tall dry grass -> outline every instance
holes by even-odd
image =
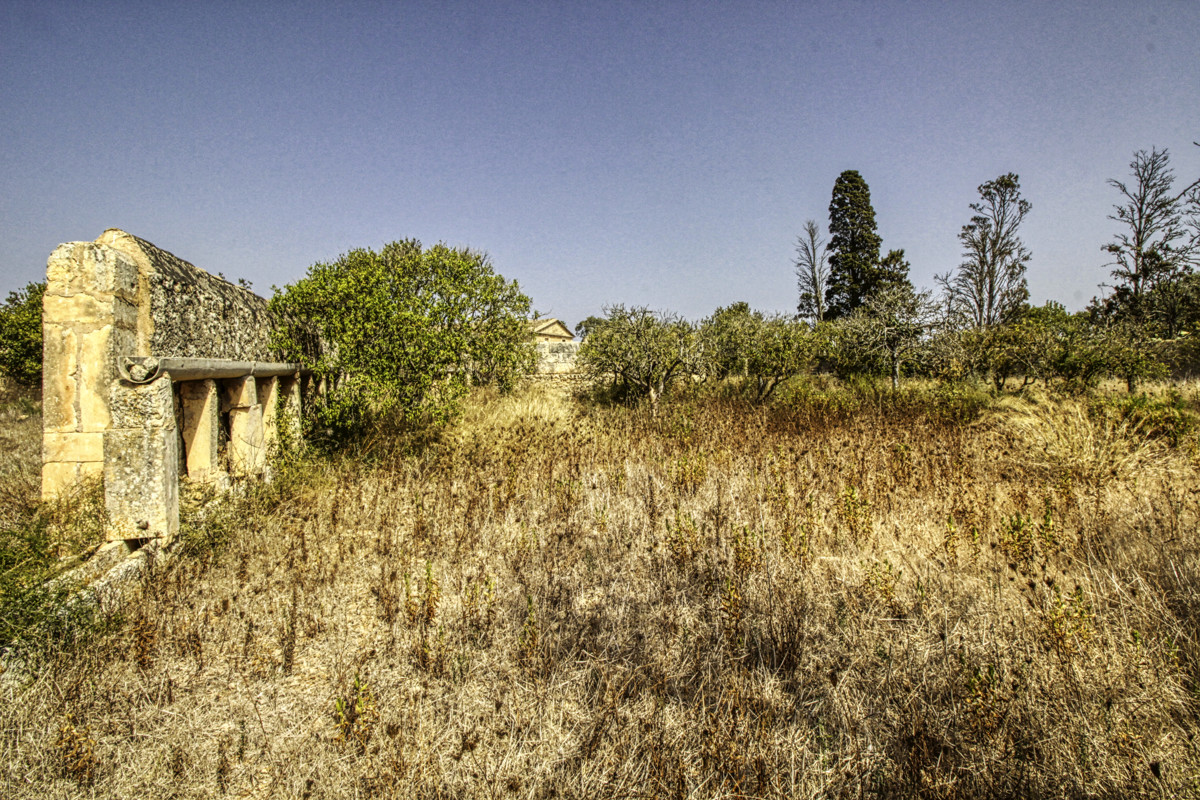
[[[510,398],[483,398],[434,446],[398,447],[367,460],[310,462],[286,469],[276,487],[191,514],[182,556],[153,570],[121,606],[124,624],[90,649],[68,653],[5,698],[0,715],[4,796],[255,797],[1179,797],[1200,794],[1196,692],[1200,682],[1197,458],[1194,446],[1148,443],[1138,431],[1054,402],[995,408],[969,393],[860,389],[796,390],[773,407],[751,407],[736,399],[693,398],[649,412],[590,405],[536,390]]]

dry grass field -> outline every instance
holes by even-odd
[[[659,410],[605,406],[534,388],[510,397],[476,396],[464,416],[433,443],[377,445],[369,455],[281,464],[275,484],[223,504],[192,495],[179,548],[64,645],[40,650],[27,681],[6,683],[0,711],[0,797],[590,798],[841,797],[1200,797],[1200,449],[1188,422],[1200,401],[1195,389],[1145,405],[1039,397],[991,399],[972,390],[826,385],[815,379],[763,408],[718,395],[677,399]],[[29,468],[5,467],[9,493]]]

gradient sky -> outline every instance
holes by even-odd
[[[1200,4],[1197,0],[1122,2],[546,2],[0,2],[0,292],[43,278],[46,258],[59,242],[94,239],[107,227],[122,227],[212,272],[250,279],[260,293],[300,278],[309,266],[352,249],[409,237],[487,250],[499,272],[518,281],[540,311],[573,324],[610,302],[647,305],[697,319],[733,301],[784,313],[795,309],[794,244],[804,220],[814,218],[826,229],[832,185],[842,170],[857,169],[869,184],[884,249],[905,248],[918,287],[959,264],[958,234],[981,182],[1015,171],[1033,208],[1021,233],[1033,254],[1028,275],[1032,299],[1082,308],[1108,276],[1101,247],[1120,228],[1106,218],[1118,196],[1105,179],[1125,176],[1135,150],[1168,147],[1180,185],[1200,175]]]

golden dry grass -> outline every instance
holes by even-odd
[[[83,652],[66,653],[5,698],[0,716],[3,796],[253,797],[1179,797],[1200,794],[1196,693],[1200,679],[1197,457],[1194,442],[1169,449],[1080,409],[1047,400],[974,413],[952,395],[800,390],[771,408],[703,397],[669,404],[655,418],[643,410],[589,406],[540,390],[475,403],[439,443],[415,453],[398,447],[371,460],[311,462],[285,474],[276,488],[192,517],[183,554],[154,570],[120,607],[124,625]]]

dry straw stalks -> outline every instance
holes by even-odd
[[[49,658],[33,683],[11,691],[0,711],[3,796],[254,797],[1179,797],[1200,794],[1196,693],[1200,685],[1197,459],[1194,436],[1169,446],[1098,410],[1047,399],[998,404],[932,392],[797,391],[768,408],[712,398],[684,399],[659,411],[591,406],[535,389],[509,398],[481,397],[434,446],[295,466],[264,493],[191,517],[183,555],[150,573],[123,607],[126,622],[88,647]]]

